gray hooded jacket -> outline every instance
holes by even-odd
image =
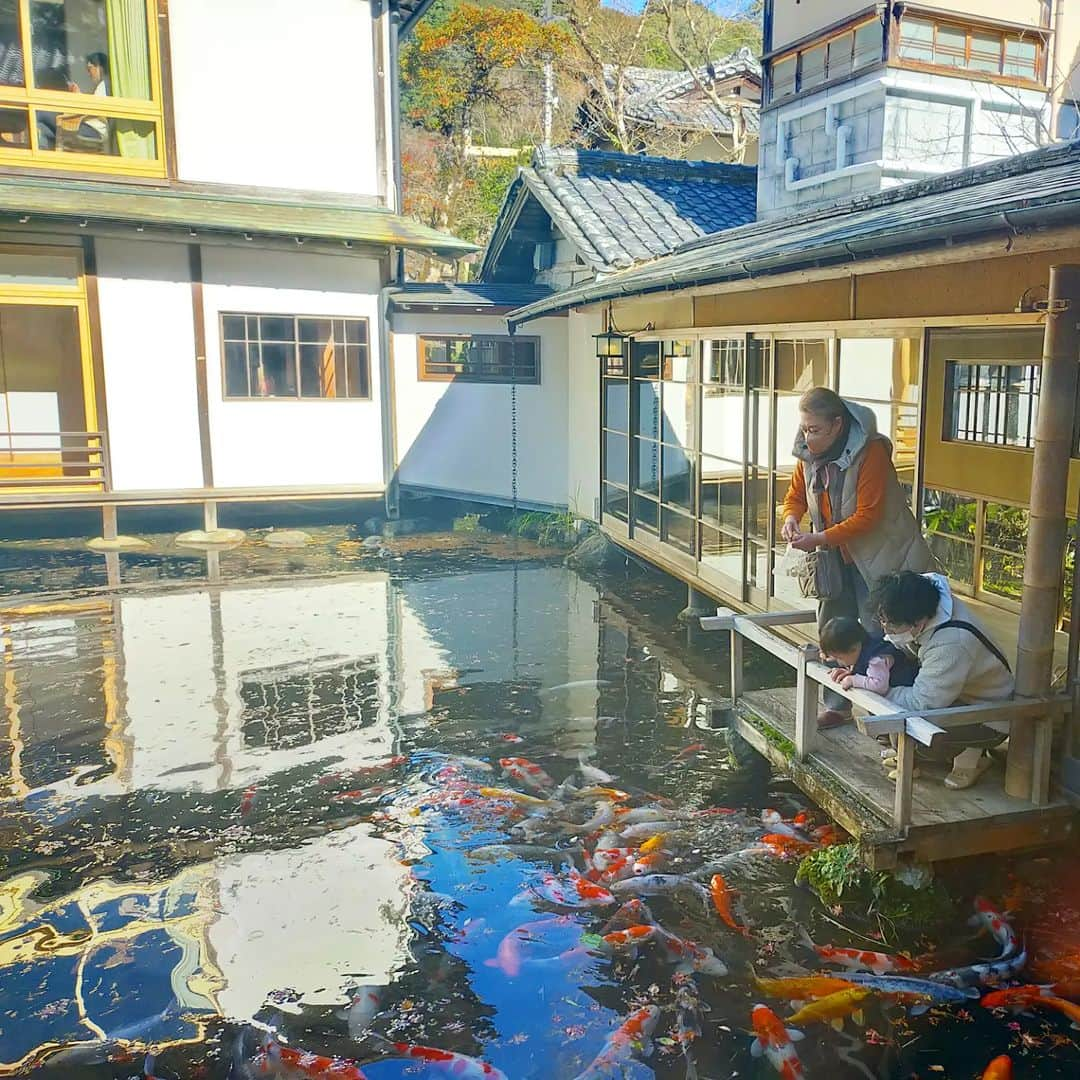
[[[856,567],[870,589],[885,574],[909,570],[922,573],[933,568],[933,559],[893,467],[887,475],[883,512],[877,526],[870,532],[853,538],[845,545]],[[891,460],[892,445],[889,439],[878,431],[876,416],[869,407],[843,399],[852,420],[846,446],[833,464],[838,471],[842,488],[839,507],[830,496],[833,525],[852,517],[857,507],[858,474],[866,450],[872,441],[881,439],[886,445]],[[823,520],[822,509],[810,481],[813,460],[800,429],[793,450],[793,455],[804,463],[807,502],[812,522]]]

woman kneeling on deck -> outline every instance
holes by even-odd
[[[782,537],[798,550],[817,553],[818,631],[832,618],[843,616],[859,619],[871,634],[878,630],[876,610],[867,604],[869,591],[882,575],[903,570],[928,571],[934,562],[892,465],[892,443],[878,431],[875,413],[870,408],[843,399],[829,388],[817,387],[804,394],[799,401],[800,424],[793,451],[796,461],[783,509]],[[839,694],[825,690],[825,710],[818,718],[819,727],[831,727],[851,719],[851,703]],[[799,524],[808,511],[814,532],[802,533]]]
[[[925,710],[1008,699],[1015,689],[1008,659],[981,628],[967,605],[952,594],[947,578],[941,574],[904,572],[883,576],[872,590],[871,603],[893,645],[911,650],[918,657],[919,669],[912,686],[891,688],[886,696],[902,710]],[[952,770],[943,783],[956,790],[971,787],[992,764],[987,751],[1006,739],[1009,728],[1008,721],[959,727],[947,733],[933,749],[917,747],[917,754],[933,760],[952,760]]]

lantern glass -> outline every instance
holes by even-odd
[[[625,338],[621,334],[610,332],[595,335],[596,345],[596,354],[599,359],[605,359],[622,358]]]

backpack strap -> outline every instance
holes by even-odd
[[[985,633],[972,623],[962,620],[948,620],[938,625],[932,632],[931,638],[940,630],[948,628],[956,628],[968,631],[972,634],[995,656],[1011,674],[1011,665],[1000,649],[989,639]]]

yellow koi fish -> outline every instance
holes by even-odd
[[[861,1007],[866,998],[873,996],[873,992],[863,987],[852,987],[829,995],[811,1002],[787,1019],[784,1023],[796,1026],[803,1026],[810,1023],[821,1022],[828,1023],[837,1030],[842,1030],[845,1017],[850,1016],[859,1026],[864,1022]]]

